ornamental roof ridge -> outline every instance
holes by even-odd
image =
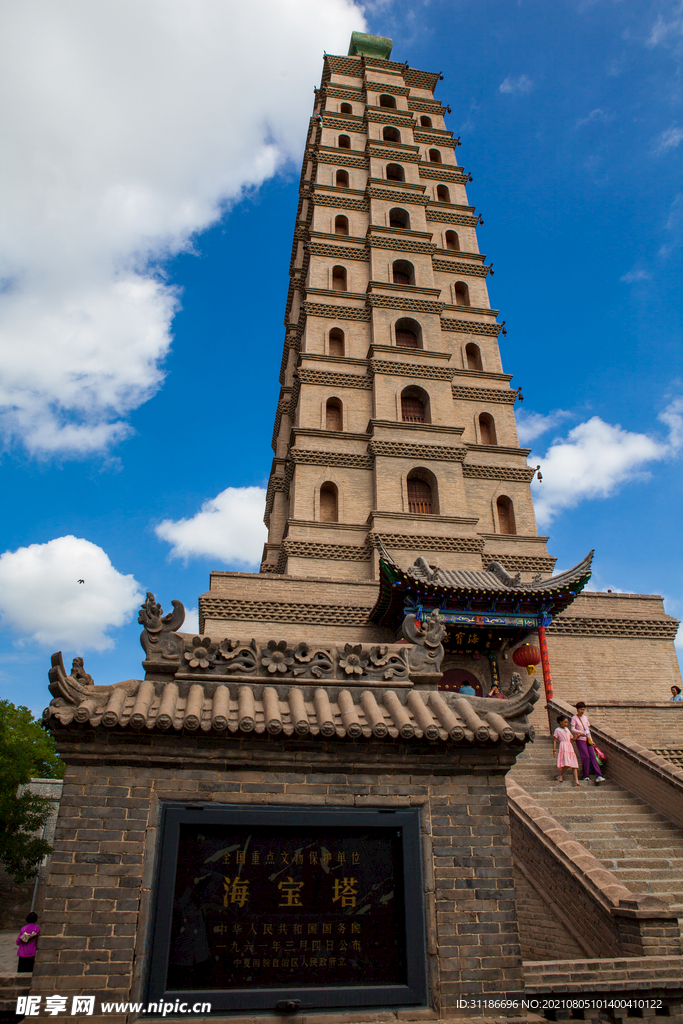
[[[576,585],[581,590],[591,575],[591,565],[594,553],[592,549],[583,560],[571,569],[556,576],[522,583],[518,574],[514,577],[507,573],[499,562],[492,560],[483,572],[478,572],[437,568],[429,581],[437,587],[462,588],[469,590],[519,591],[539,593],[549,593],[561,591],[567,587]],[[415,579],[428,580],[424,569],[416,564],[407,570],[405,575]]]
[[[424,649],[418,644],[324,646],[271,641],[266,646],[226,639],[217,646],[206,638],[172,634],[189,656],[185,678],[172,681],[144,679],[100,687],[66,672],[60,652],[53,655],[49,681],[53,699],[42,715],[48,731],[104,729],[137,733],[195,734],[199,732],[239,739],[245,735],[358,740],[422,740],[471,746],[485,744],[523,744],[535,734],[527,718],[538,698],[538,680],[531,680],[526,690],[493,709],[490,700],[435,691],[423,692],[413,689],[409,677],[411,651]],[[201,663],[211,656],[214,665],[220,651],[224,673],[209,680]],[[385,685],[398,675],[399,687]]]

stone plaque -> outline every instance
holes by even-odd
[[[335,1005],[377,1005],[422,1001],[425,984],[415,985],[416,964],[423,961],[421,879],[415,841],[419,836],[418,812],[332,809],[303,811],[299,808],[226,809],[218,812],[214,807],[200,812],[169,808],[166,818],[155,923],[151,1000],[169,993],[205,993],[217,1009],[275,1007],[283,1000],[298,999],[302,1008]],[[412,906],[420,921],[408,927],[408,910]]]

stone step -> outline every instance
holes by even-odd
[[[600,858],[601,862],[610,868],[610,869],[620,880],[626,883],[630,880],[639,881],[644,881],[648,880],[665,882],[671,888],[683,889],[683,877],[680,875],[673,875],[668,869],[661,867],[653,869],[622,869],[618,867],[610,866],[612,862],[608,859]]]
[[[574,786],[573,773],[565,772],[564,782],[560,783],[557,778],[558,771],[544,772],[514,772],[512,776],[520,785],[538,790],[561,793],[568,789],[585,793],[592,793],[598,788],[602,794],[611,794],[613,799],[622,801],[626,803],[641,804],[642,800],[636,796],[625,792],[607,777],[603,783],[596,785],[594,776],[590,777],[590,783],[583,782],[580,774],[581,788]]]
[[[656,816],[644,809],[632,808],[625,808],[620,805],[615,805],[611,808],[592,808],[585,805],[573,806],[566,803],[564,805],[555,803],[554,808],[557,814],[562,814],[566,819],[580,822],[595,821],[616,824],[627,823],[642,826],[654,822],[665,825],[659,822]]]
[[[31,974],[4,973],[0,975],[0,1014],[7,1015],[15,1014],[17,999],[21,996],[29,994],[31,984]]]
[[[8,990],[21,989],[20,994],[28,991],[31,984],[31,974],[19,974],[15,972],[10,973],[4,973],[0,974],[0,997],[7,998],[6,994]]]
[[[546,808],[560,821],[565,821],[572,826],[580,830],[600,829],[600,833],[606,837],[613,836],[617,839],[621,839],[621,832],[626,831],[627,835],[635,839],[650,837],[655,833],[661,841],[665,841],[668,846],[677,846],[683,842],[683,837],[678,836],[664,824],[653,818],[616,819],[595,814],[564,814],[557,808]]]
[[[621,851],[642,851],[642,856],[649,856],[652,850],[660,851],[663,858],[680,857],[683,850],[683,846],[663,845],[664,841],[662,837],[651,836],[638,839],[629,837],[619,837],[619,851],[614,855],[618,856]],[[614,850],[615,838],[602,836],[591,841],[591,850]]]
[[[616,857],[613,864],[621,870],[638,870],[665,869],[670,871],[677,877],[683,877],[683,857],[679,856],[681,851],[676,851],[676,855],[667,857],[662,850],[660,857]]]

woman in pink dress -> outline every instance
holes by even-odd
[[[557,766],[560,773],[557,777],[559,782],[563,782],[565,772],[567,768],[572,768],[574,776],[574,784],[579,786],[578,771],[578,762],[576,754],[573,748],[573,737],[569,725],[569,717],[560,715],[557,719],[558,725],[553,736],[553,755],[557,754]]]

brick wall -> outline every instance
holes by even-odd
[[[144,954],[148,944],[150,903],[153,890],[158,812],[163,800],[210,801],[216,803],[346,806],[419,806],[422,810],[425,875],[424,888],[431,1002],[445,1013],[461,995],[520,991],[522,982],[504,778],[515,752],[458,748],[448,753],[425,744],[284,741],[278,739],[218,739],[200,736],[135,736],[104,732],[56,737],[67,766],[32,992],[40,995],[83,993],[114,1000],[141,999],[144,989]]]
[[[585,952],[560,918],[554,914],[535,888],[519,861],[515,859],[514,868],[517,912],[522,956],[524,961],[572,960],[584,956]]]
[[[656,701],[593,703],[592,695],[582,698],[590,702],[590,718],[596,727],[607,727],[624,739],[629,738],[651,749],[670,747],[680,748],[683,744],[683,702],[657,702]]]
[[[609,701],[668,700],[671,685],[681,685],[681,675],[673,640],[676,623],[664,610],[662,597],[655,595],[616,594],[585,592],[578,596],[547,630],[548,647],[555,696],[573,703],[578,700]]]

